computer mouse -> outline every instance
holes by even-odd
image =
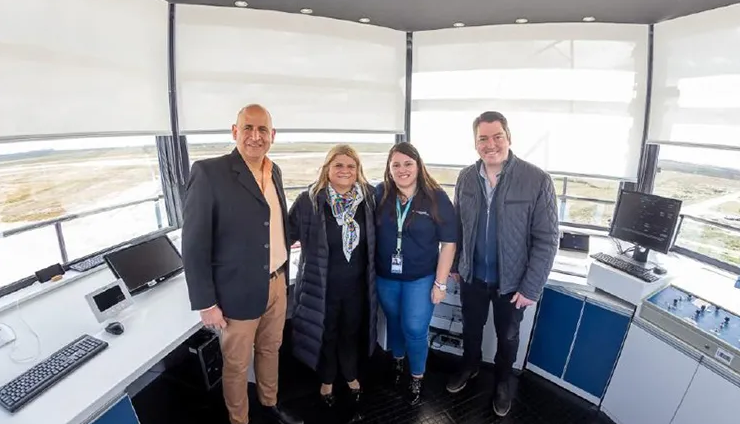
[[[653,272],[658,275],[661,275],[666,274],[667,270],[663,268],[657,266],[653,268]]]
[[[124,331],[124,326],[119,322],[112,322],[106,326],[105,331],[111,334],[116,335],[121,335]]]

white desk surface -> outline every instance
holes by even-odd
[[[201,327],[199,314],[190,310],[186,283],[182,274],[134,298],[136,303],[117,319],[125,326],[125,332],[118,337],[104,332],[104,325],[96,321],[84,298],[85,294],[112,280],[113,276],[106,268],[82,281],[21,305],[20,310],[25,320],[39,336],[41,341],[41,351],[34,363],[16,364],[9,359],[12,345],[0,349],[0,384],[7,382],[85,332],[108,342],[110,346],[13,415],[0,409],[0,422],[11,424],[32,424],[53,423],[84,423],[120,395],[133,382]],[[25,347],[15,355],[22,357],[34,352],[34,340],[20,320],[16,312],[9,320]],[[49,311],[55,311],[55,320],[49,320]]]
[[[85,295],[115,279],[107,267],[101,266],[79,278],[50,291],[46,290],[0,311],[0,322],[8,324],[16,331],[18,351],[13,352],[13,343],[0,348],[0,387],[83,334],[88,334],[108,342],[108,347],[12,415],[0,407],[0,424],[79,424],[87,422],[121,395],[129,385],[149,370],[202,326],[198,312],[191,311],[184,273],[176,276],[133,298],[135,303],[116,318],[125,328],[123,335],[115,336],[104,331],[105,323],[98,323],[85,300]],[[10,359],[11,353],[15,359],[31,356],[36,352],[36,340],[25,324],[24,319],[40,338],[40,352],[33,362],[17,364]],[[179,249],[179,241],[175,235],[174,243]],[[296,269],[293,265],[291,275],[293,279]]]

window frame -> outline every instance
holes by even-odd
[[[182,143],[176,143],[174,137],[151,134],[141,134],[153,137],[160,169],[160,177],[162,188],[162,194],[113,205],[93,209],[80,213],[66,214],[60,217],[36,222],[0,232],[0,238],[5,238],[52,226],[54,227],[61,260],[60,264],[65,272],[70,270],[70,266],[89,258],[109,252],[119,247],[127,244],[144,242],[175,230],[181,227],[181,206],[188,177],[183,173],[182,160],[187,161],[187,150],[181,151]],[[69,258],[61,224],[64,223],[150,202],[155,203],[164,202],[166,216],[157,216],[159,228],[150,232],[115,244],[77,258]],[[38,282],[35,273],[17,280],[0,286],[0,298],[27,288]],[[57,139],[76,138],[128,136],[132,134],[78,134],[73,135],[58,135],[47,137],[22,138],[3,140],[4,143]],[[159,215],[159,206],[156,213]]]

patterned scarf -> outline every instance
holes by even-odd
[[[329,184],[327,187],[332,212],[338,225],[342,227],[342,231],[343,251],[348,262],[350,261],[352,252],[359,244],[360,234],[360,227],[354,218],[356,212],[359,205],[364,199],[362,191],[359,184],[355,183],[354,187],[344,195],[337,193]]]

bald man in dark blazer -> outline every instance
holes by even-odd
[[[195,162],[192,167],[184,208],[184,222],[182,234],[182,254],[192,309],[199,310],[204,326],[221,332],[221,347],[224,359],[223,380],[224,396],[231,424],[245,424],[249,422],[247,387],[248,368],[254,347],[258,398],[268,416],[282,424],[302,424],[300,420],[277,406],[279,349],[281,345],[287,306],[287,287],[289,256],[289,246],[287,238],[287,208],[280,168],[266,156],[274,140],[275,132],[269,112],[260,105],[250,105],[241,110],[231,131],[237,146],[230,154]]]

